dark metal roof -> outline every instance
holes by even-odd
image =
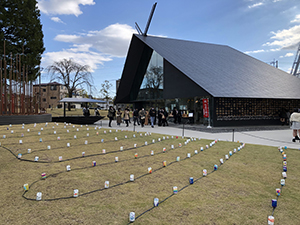
[[[300,99],[300,79],[285,72],[228,46],[173,39],[167,38],[148,36],[133,34],[144,43],[159,54],[166,60],[175,67],[210,94],[215,97],[258,98]],[[140,63],[140,59],[136,59],[136,63]]]

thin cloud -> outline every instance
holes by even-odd
[[[289,50],[295,49],[296,46],[298,46],[300,39],[300,25],[297,25],[287,29],[280,30],[276,32],[272,32],[270,33],[274,35],[270,38],[273,39],[274,39],[274,41],[265,43],[264,46],[278,46],[282,49],[291,49]]]
[[[253,54],[265,52],[266,51],[262,49],[260,50],[249,51],[243,52],[246,54]]]
[[[98,65],[103,65],[104,62],[111,61],[112,59],[111,57],[103,55],[103,54],[93,51],[90,50],[88,45],[73,45],[73,47],[69,49],[64,49],[60,51],[56,52],[47,52],[43,54],[42,63],[42,67],[45,68],[50,65],[54,62],[56,61],[60,61],[64,59],[69,59],[71,58],[76,62],[82,65],[86,65],[90,66],[91,71],[89,72],[93,72],[100,66]]]
[[[296,15],[295,19],[290,22],[292,23],[300,23],[300,14],[299,14],[297,15]]]
[[[38,7],[41,12],[49,15],[73,15],[78,16],[83,13],[80,9],[80,5],[93,5],[95,4],[94,0],[38,0]]]
[[[135,31],[131,26],[124,24],[113,24],[101,30],[91,31],[86,33],[82,33],[77,35],[69,34],[61,34],[56,36],[54,40],[62,42],[70,43],[70,47],[57,52],[47,52],[43,54],[42,65],[45,68],[50,65],[55,61],[59,61],[65,58],[71,58],[75,61],[83,65],[89,65],[91,69],[91,72],[95,71],[98,67],[106,62],[113,60],[114,57],[125,57],[129,46],[132,35]]]
[[[109,55],[112,57],[125,57],[127,52],[128,48],[132,35],[136,31],[132,27],[126,24],[117,24],[119,23],[110,25],[102,30],[91,31],[78,35],[71,35],[65,34],[57,35],[54,40],[64,42],[75,44],[87,44],[91,46],[89,47],[95,49],[104,54]]]
[[[264,4],[263,2],[258,2],[260,3],[256,3],[248,6],[249,9],[258,7]]]
[[[286,55],[278,57],[280,58],[283,58],[290,57],[294,56],[294,53],[286,53]]]
[[[55,22],[65,24],[59,17],[51,17],[51,20]]]

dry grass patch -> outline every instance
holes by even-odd
[[[50,124],[25,125],[23,130],[21,125],[14,125],[7,130],[5,125],[0,127],[1,148],[0,155],[1,186],[4,190],[0,198],[2,224],[19,224],[23,223],[40,224],[127,224],[129,212],[134,211],[138,216],[153,206],[153,198],[165,199],[172,194],[172,187],[177,186],[179,190],[187,185],[189,186],[144,215],[136,220],[135,224],[264,224],[272,212],[271,199],[275,197],[275,189],[281,186],[282,156],[275,147],[248,145],[229,159],[215,172],[191,185],[189,185],[189,177],[202,178],[202,169],[213,171],[213,164],[219,164],[219,159],[241,144],[221,141],[200,153],[200,148],[210,144],[211,140],[196,140],[184,146],[185,139],[167,138],[167,135],[136,133],[124,130],[96,129],[92,126],[78,126],[49,123]],[[298,224],[299,214],[299,151],[287,148],[288,164],[288,177],[274,214],[276,224]],[[42,200],[61,198],[69,198],[52,201],[39,201],[22,199],[23,187],[24,183],[33,184],[24,196],[35,200],[37,192],[42,192]],[[39,162],[20,161],[12,155],[22,153],[22,159],[34,161],[35,156],[39,156]],[[79,189],[79,198],[73,198],[73,189]],[[134,174],[135,178],[141,177],[133,182],[128,182],[130,174]],[[110,189],[104,189],[104,181],[110,181]],[[147,167],[152,167],[155,172],[147,174]],[[41,181],[41,175],[45,171],[47,178]],[[161,169],[163,161],[167,161],[167,167]],[[71,172],[66,171],[66,165],[71,165]],[[192,157],[186,160],[187,153],[191,153]],[[97,167],[92,167],[93,160],[97,163]],[[58,160],[59,155],[63,157],[64,162]],[[119,162],[115,163],[115,157],[119,157]],[[175,163],[177,156],[182,160]],[[193,150],[198,150],[199,154],[195,155]],[[179,143],[183,144],[182,148],[177,147]],[[31,153],[27,153],[28,148],[32,149]],[[107,154],[101,153],[104,148]],[[162,153],[164,147],[168,151]],[[10,149],[11,153],[2,147]],[[154,150],[154,156],[149,154]],[[138,152],[138,158],[133,157]],[[85,157],[81,156],[85,151]],[[124,150],[120,151],[122,145]]]

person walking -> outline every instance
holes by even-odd
[[[122,115],[121,108],[118,108],[118,110],[116,114],[117,124],[119,127],[122,121]]]
[[[146,111],[145,110],[146,114],[144,125],[148,125],[149,123],[150,118],[149,113],[150,112]]]
[[[130,126],[129,125],[129,119],[130,117],[129,112],[130,112],[128,107],[126,107],[124,111],[124,120],[126,124],[126,127]]]
[[[174,107],[172,113],[174,120],[175,125],[177,122],[177,120],[178,112],[176,107]]]
[[[139,112],[137,108],[133,111],[133,116],[134,126],[136,126],[136,122],[139,126],[140,125],[139,118]]]
[[[299,136],[297,135],[300,135],[300,116],[299,109],[297,109],[295,108],[293,113],[291,114],[290,119],[291,124],[292,122],[291,127],[292,130],[293,128],[293,137],[292,141],[295,142],[296,140],[300,140]]]
[[[170,126],[168,124],[168,120],[167,122],[169,114],[168,113],[166,109],[164,109],[165,122],[166,126]]]
[[[111,105],[109,108],[107,117],[109,118],[109,127],[112,127],[111,124],[112,121],[115,116],[116,111],[115,110]]]
[[[141,127],[144,127],[146,116],[147,113],[144,109],[143,107],[139,112],[140,121],[141,125]]]
[[[150,119],[151,123],[151,127],[154,128],[154,124],[156,115],[156,111],[153,106],[149,111]]]

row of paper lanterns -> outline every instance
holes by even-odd
[[[41,200],[42,196],[42,194],[43,193],[39,192],[37,194],[36,200]],[[28,184],[24,184],[24,186],[23,186],[25,191],[29,191],[27,190],[29,189]],[[75,189],[74,192],[74,197],[77,197],[78,195],[78,189]],[[71,170],[71,166],[67,164],[66,168],[67,172]],[[105,181],[105,188],[109,188],[109,181]],[[46,179],[46,173],[42,173],[41,175],[42,179]],[[130,181],[134,181],[134,176],[132,173],[130,176]],[[148,169],[148,173],[150,174],[152,173],[152,169],[150,166]],[[203,172],[203,176],[206,176],[207,172],[204,168]],[[167,165],[166,161],[163,161],[163,167],[166,167]],[[218,166],[216,165],[214,165],[214,170],[217,170]],[[190,153],[187,153],[187,157],[189,158],[191,157]],[[115,162],[118,162],[118,157],[115,157]],[[180,161],[180,157],[178,157],[177,156],[176,161]],[[93,161],[93,166],[96,166],[96,161]],[[60,156],[59,158],[60,162],[62,160],[62,156]],[[135,153],[135,157],[136,159],[138,155],[139,154]],[[176,192],[177,188],[178,187],[174,187],[174,191]],[[82,156],[85,156],[85,152],[82,152]],[[190,182],[192,182],[194,178],[190,178]],[[199,153],[197,152],[199,151],[195,150],[195,154]],[[36,156],[35,161],[38,161],[38,157],[37,158]],[[152,150],[150,155],[154,154]],[[203,147],[201,147],[202,152],[203,151]],[[165,151],[165,148],[163,148],[163,151]],[[104,151],[106,150],[104,149],[103,149]],[[223,158],[222,161],[223,163]]]
[[[281,193],[283,186],[285,186],[285,180],[287,177],[287,158],[286,154],[283,149],[283,147],[278,147],[279,152],[282,154],[283,162],[283,167],[282,178],[284,178],[280,180],[281,187],[280,188],[276,188],[276,193],[277,199],[272,199],[272,206],[274,210],[277,206],[277,200]],[[274,218],[273,214],[270,216],[268,216],[268,225],[274,225],[275,218]],[[284,148],[285,149],[287,149],[286,145]]]
[[[135,212],[130,212],[129,215],[129,222],[134,222],[135,220]],[[159,199],[155,197],[153,203],[154,207],[157,207],[159,204]],[[174,186],[173,189],[173,194],[177,194],[178,193],[178,189],[177,186]],[[189,184],[193,184],[194,183],[194,179],[195,178],[191,177],[189,179]],[[207,175],[207,170],[205,169],[203,169],[203,177],[206,177]],[[244,145],[246,144],[242,144],[239,148],[238,146],[238,151],[239,151],[246,146]],[[215,172],[218,168],[218,166],[216,163],[213,168]],[[148,173],[152,173],[152,169],[150,166],[148,169]],[[224,162],[222,158],[220,160],[221,165],[222,164],[224,163]],[[215,144],[212,144],[218,142],[216,141],[215,141],[211,143],[211,147],[212,146]],[[225,155],[225,159],[229,159],[229,156],[227,155]],[[232,151],[231,150],[229,153],[230,157],[232,155]],[[164,165],[166,165],[165,161],[164,160]],[[236,151],[235,149],[233,152],[235,153]],[[195,154],[196,152],[198,150],[195,150]]]

